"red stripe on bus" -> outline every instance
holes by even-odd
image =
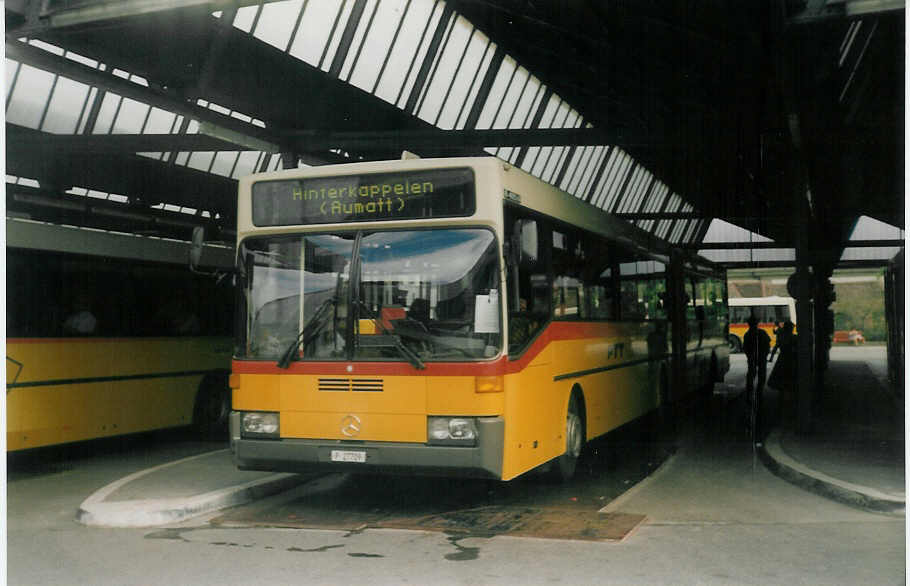
[[[593,322],[552,322],[516,361],[503,357],[493,361],[457,362],[427,362],[424,370],[418,370],[407,361],[395,362],[334,361],[302,361],[292,362],[288,369],[278,368],[275,361],[245,360],[233,360],[232,373],[243,374],[350,375],[383,375],[456,376],[489,376],[515,373],[524,369],[551,343],[557,341],[589,339],[607,337],[617,327],[617,323]]]
[[[42,338],[7,338],[7,344],[26,344],[49,343],[122,343],[152,341],[161,341],[219,337],[223,338],[227,336],[172,336],[150,337],[136,337],[132,338],[128,337],[76,337]]]

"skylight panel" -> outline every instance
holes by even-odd
[[[41,186],[38,180],[31,178],[22,177],[18,177],[16,181],[17,185],[36,188],[40,188]]]
[[[477,128],[483,129],[500,128],[505,128],[511,115],[510,111],[503,106],[507,103],[507,97],[513,89],[514,78],[518,75],[519,69],[514,59],[506,56],[503,60],[496,75],[478,119]]]
[[[262,5],[253,35],[264,42],[284,51],[288,45],[303,4],[303,0],[290,0],[292,1],[274,2],[266,3]]]
[[[239,151],[221,151],[216,152],[208,171],[213,174],[225,177],[230,177],[233,169],[236,163],[240,153]]]
[[[153,106],[150,111],[145,126],[144,132],[148,134],[165,134],[172,133],[177,116],[175,114]]]
[[[5,86],[6,92],[5,96],[8,103],[12,91],[14,90],[15,81],[18,73],[21,66],[19,62],[9,59],[5,59]]]
[[[419,66],[427,51],[430,41],[430,32],[434,29],[441,17],[443,9],[441,5],[437,5],[426,2],[418,2],[410,4],[400,24],[400,29],[391,50],[387,55],[388,59],[374,94],[388,102],[403,107],[406,103],[410,90],[413,86]]]
[[[363,45],[367,34],[375,22],[375,16],[379,4],[379,0],[366,0],[363,11],[358,20],[358,24],[350,43],[350,47],[340,70],[340,78],[350,83],[353,71],[357,66],[363,53]],[[370,61],[369,57],[366,61]]]
[[[335,27],[335,23],[342,4],[342,0],[321,0],[308,3],[296,33],[289,50],[291,55],[315,67],[319,66]]]
[[[860,240],[872,241],[879,240],[904,240],[905,235],[902,229],[867,216],[861,216],[854,227],[849,240],[853,241]],[[882,261],[889,260],[901,251],[902,247],[897,246],[867,247],[852,247],[848,244],[841,256],[841,261]]]
[[[576,150],[573,154],[572,160],[566,170],[561,187],[577,197],[582,198],[585,192],[583,188],[590,178],[592,173],[590,167],[595,157],[597,147],[587,146]]]
[[[624,194],[622,194],[622,200],[617,208],[617,213],[626,213],[635,211],[642,191],[645,187],[647,178],[645,169],[639,165],[636,165],[633,171]]]
[[[601,146],[596,146],[594,149],[590,167],[590,172],[586,173],[585,180],[580,191],[579,196],[584,200],[589,202],[593,200],[595,184],[601,177],[599,174],[600,173],[607,155],[610,151],[609,147]]]
[[[469,111],[469,98],[476,96],[477,88],[477,81],[483,61],[489,57],[490,41],[471,26],[471,31],[454,71],[446,74],[449,79],[448,85],[441,110],[434,124],[440,128],[453,129],[457,127],[460,119],[467,116]]]
[[[445,43],[438,55],[432,72],[432,76],[428,81],[419,111],[419,117],[441,128],[454,129],[455,120],[462,102],[458,97],[463,98],[467,88],[467,83],[473,74],[473,70],[466,76],[461,76],[465,58],[476,33],[474,27],[463,17],[454,18],[449,30]],[[455,81],[460,80],[465,82],[463,87],[455,91]],[[448,109],[446,120],[441,121],[442,115]],[[454,90],[456,96],[452,95]]]
[[[837,66],[842,67],[850,51],[851,47],[862,24],[862,20],[857,19],[851,23],[840,47],[840,55]]]
[[[693,242],[697,235],[700,228],[704,222],[703,220],[691,220],[688,227],[685,232],[683,236],[682,241],[688,243]]]
[[[112,92],[107,92],[104,96],[94,126],[92,130],[92,134],[109,134],[112,130],[114,121],[121,101],[121,96]]]
[[[28,44],[35,47],[56,55],[59,56],[64,56],[65,50],[57,46],[38,39],[34,39],[29,39]]]
[[[620,196],[623,183],[634,161],[625,152],[620,149],[614,149],[614,160],[611,165],[610,171],[605,184],[605,198],[603,203],[599,206],[608,211],[611,210]]]
[[[33,129],[38,129],[41,122],[45,106],[50,97],[50,93],[54,83],[54,75],[46,71],[22,64],[19,68],[12,94],[7,100],[6,121],[18,125]]]
[[[257,15],[259,11],[259,6],[254,5],[240,8],[237,11],[232,25],[242,31],[249,33],[251,31]]]
[[[663,183],[661,181],[654,189],[646,207],[644,211],[647,213],[656,213],[661,209],[668,193],[669,193],[669,187]]]
[[[93,68],[98,68],[99,62],[95,60],[70,51],[65,52],[65,57],[71,60],[86,66]]]
[[[339,10],[336,14],[330,33],[328,44],[325,46],[319,62],[316,66],[328,73],[331,68],[342,39],[346,24],[350,17],[355,3],[343,1]],[[332,2],[324,2],[328,5]],[[322,5],[321,1],[317,4]]]
[[[472,104],[476,101],[479,94],[482,77],[489,68],[495,52],[495,45],[484,35],[478,32],[476,41],[472,41],[472,46],[466,58],[467,65],[464,72],[474,71],[467,90],[463,97],[459,112],[456,118],[455,127],[460,129],[464,128],[470,114]],[[483,51],[478,61],[475,55],[483,44]]]
[[[127,98],[122,98],[121,103],[119,104],[116,118],[111,129],[111,133],[118,134],[137,134],[141,133],[146,119],[150,111],[150,107],[146,104]]]
[[[672,228],[669,237],[667,238],[669,242],[676,244],[680,242],[682,232],[685,227],[686,223],[685,221],[676,220],[672,222]]]
[[[755,232],[750,231],[715,217],[710,224],[702,242],[706,243],[727,242],[743,243],[752,242],[772,242],[771,239]]]
[[[41,128],[42,131],[60,134],[73,134],[77,131],[81,115],[90,90],[90,86],[64,77],[58,77],[55,84]]]
[[[186,165],[187,167],[206,172],[210,170],[214,161],[215,152],[211,151],[195,151],[197,152],[192,152]]]
[[[245,151],[240,153],[235,164],[232,172],[230,176],[235,179],[247,175],[254,173],[257,169],[257,164],[262,157],[262,152]]]

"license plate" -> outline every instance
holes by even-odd
[[[336,462],[345,462],[366,463],[366,452],[362,451],[344,450],[331,450],[331,461]]]

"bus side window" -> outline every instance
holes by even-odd
[[[506,241],[509,245],[508,274],[509,352],[514,353],[521,351],[545,325],[549,314],[551,290],[549,277],[545,268],[548,264],[549,250],[547,237],[549,231],[538,221],[531,222],[521,216],[520,210],[506,207]],[[537,255],[532,257],[530,248],[536,240]],[[535,230],[536,237],[521,233],[527,230]]]

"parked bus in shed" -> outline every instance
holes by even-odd
[[[195,424],[208,435],[222,430],[226,438],[229,407],[228,377],[231,357],[231,290],[212,279],[191,274],[186,266],[189,243],[7,218],[6,225],[6,306],[6,449],[12,451]],[[233,256],[232,247],[206,249],[207,261],[230,269]]]
[[[232,369],[231,439],[236,464],[242,469],[296,471],[313,467],[487,477],[508,480],[536,468],[547,469],[556,477],[571,478],[583,444],[698,389],[712,388],[728,369],[725,274],[702,260],[673,253],[648,234],[497,159],[490,157],[391,161],[288,170],[242,178],[239,187],[238,230],[239,338]]]
[[[740,352],[742,348],[743,337],[748,328],[748,320],[750,316],[754,315],[758,321],[758,327],[770,335],[772,349],[776,342],[776,329],[785,322],[789,321],[796,325],[796,316],[795,301],[792,297],[774,296],[764,296],[766,297],[729,298],[730,318],[728,341],[732,352]]]

